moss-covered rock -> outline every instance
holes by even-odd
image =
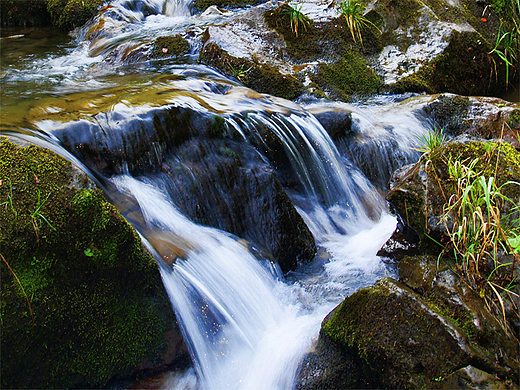
[[[2,351],[1,379],[2,388],[91,388],[105,385],[110,379],[127,377],[140,370],[169,364],[184,351],[169,300],[163,286],[157,265],[151,256],[143,250],[138,235],[113,206],[106,202],[99,190],[78,189],[71,184],[88,183],[86,176],[74,176],[70,162],[48,150],[35,146],[19,147],[4,139],[0,143],[0,244],[2,282],[1,287]]]
[[[218,69],[224,74],[235,78],[246,86],[260,93],[265,93],[284,98],[290,100],[294,99],[303,92],[303,86],[302,82],[292,75],[280,73],[278,69],[268,64],[261,64],[242,58],[233,57],[216,44],[212,42],[208,42],[200,52],[199,60],[207,65]]]
[[[412,86],[414,91],[419,91],[422,87],[425,92],[431,93],[448,92],[464,95],[489,95],[497,94],[504,89],[503,72],[496,73],[495,64],[489,54],[492,48],[482,35],[477,32],[464,32],[453,31],[448,40],[450,44],[442,53],[417,72],[400,80],[389,88],[392,92],[398,92],[408,89]]]
[[[516,338],[506,331],[487,310],[483,299],[472,291],[460,286],[460,280],[450,271],[444,271],[437,279],[429,278],[431,285],[428,294],[420,295],[405,285],[391,279],[384,278],[371,287],[365,288],[348,297],[323,321],[318,346],[332,342],[341,354],[346,355],[352,371],[349,377],[371,379],[371,388],[431,388],[436,386],[436,382],[472,362],[501,379],[503,385],[511,385],[518,380],[518,348]],[[349,388],[350,384],[337,381],[333,388]],[[315,381],[322,377],[323,373],[317,373]],[[501,350],[502,354],[498,360],[496,354]]]
[[[188,41],[180,35],[178,34],[171,36],[165,36],[157,38],[154,42],[151,55],[154,57],[166,57],[183,55],[188,53],[190,48]]]
[[[103,0],[47,0],[47,10],[51,16],[53,25],[66,29],[72,29],[81,26],[90,19],[103,4]]]

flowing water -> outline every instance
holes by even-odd
[[[2,93],[0,134],[44,145],[74,161],[102,185],[107,194],[135,226],[160,264],[161,274],[193,360],[193,369],[164,383],[165,388],[192,389],[287,389],[293,386],[298,365],[320,330],[321,321],[344,297],[386,275],[394,276],[394,270],[375,254],[396,228],[396,219],[389,214],[381,193],[392,170],[418,158],[411,148],[430,125],[414,110],[415,106],[384,99],[361,104],[315,103],[304,106],[249,90],[209,68],[195,64],[201,34],[207,25],[225,25],[250,11],[244,10],[216,15],[190,15],[189,3],[160,0],[115,1],[90,23],[70,36],[34,29],[2,30]],[[202,121],[210,114],[224,118],[226,131],[239,141],[252,146],[274,167],[297,209],[315,237],[319,250],[315,260],[283,276],[277,264],[250,249],[253,245],[219,229],[197,225],[180,212],[167,189],[171,184],[165,176],[157,174],[165,157],[173,154],[172,135],[160,133],[156,124],[175,114],[189,111]],[[180,59],[129,63],[125,57],[134,48],[148,45],[157,36],[181,33],[190,38],[191,53]],[[354,136],[336,145],[311,112],[325,108],[352,112]],[[162,260],[169,255],[152,244],[159,238],[178,250],[173,265]],[[275,139],[282,150],[274,150],[268,139]],[[275,7],[275,3],[266,3],[258,7]]]

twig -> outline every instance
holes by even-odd
[[[16,275],[8,263],[5,259],[1,253],[0,256],[5,263],[8,267],[11,272],[20,286],[26,299],[31,315],[33,327],[34,327],[35,324],[33,312],[31,307],[30,302],[26,293],[21,283]]]

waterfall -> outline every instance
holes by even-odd
[[[152,237],[155,231],[175,238],[173,243],[181,247],[184,257],[178,257],[171,267],[161,262],[159,253],[155,253],[161,265],[161,274],[194,361],[200,387],[204,389],[288,389],[292,387],[299,362],[318,333],[322,319],[344,296],[344,286],[338,286],[337,281],[322,278],[317,284],[316,279],[304,279],[292,284],[283,283],[280,275],[267,266],[267,260],[257,259],[235,238],[219,230],[196,225],[183,216],[159,188],[159,184],[146,179],[138,180],[126,174],[111,179],[119,190],[136,199],[146,224],[148,237]],[[395,226],[394,218],[385,218],[383,223],[375,224],[372,230],[352,239],[350,245],[342,246],[342,250],[357,246],[360,239],[372,243],[370,250],[357,250],[351,257],[357,259],[359,268],[373,267],[376,252]],[[341,272],[336,265],[335,275],[345,274],[345,267]],[[342,258],[342,263],[348,263],[348,259]],[[330,294],[336,289],[338,294]]]
[[[163,279],[195,367],[169,384],[174,388],[220,389],[289,389],[293,387],[298,365],[318,334],[322,319],[348,295],[384,276],[395,275],[375,254],[396,228],[396,219],[387,213],[385,201],[367,178],[363,165],[376,165],[371,156],[383,152],[389,156],[376,170],[375,176],[394,168],[399,153],[407,156],[410,142],[405,142],[405,132],[395,139],[396,131],[379,131],[377,120],[361,108],[351,107],[357,139],[339,149],[316,118],[298,104],[252,91],[202,65],[193,63],[140,64],[135,68],[123,66],[126,53],[136,47],[151,45],[158,36],[189,32],[194,36],[216,20],[189,15],[190,1],[157,0],[114,0],[86,26],[75,31],[77,44],[65,48],[65,52],[25,62],[23,70],[7,70],[4,79],[6,86],[18,86],[4,95],[1,130],[43,135],[58,153],[82,163],[106,184],[104,190],[143,237],[143,241],[158,261]],[[257,154],[274,173],[315,238],[320,251],[314,260],[283,275],[274,263],[249,249],[254,245],[221,230],[196,224],[180,212],[168,185],[168,169],[182,168],[182,162],[172,167],[164,162],[179,159],[175,152],[191,139],[209,137],[208,127],[217,116],[225,129],[225,134],[210,135],[216,143],[235,142]],[[413,121],[414,134],[424,133],[424,125]],[[126,210],[119,197],[129,200],[131,213]],[[397,122],[408,122],[407,116],[399,118]]]
[[[241,244],[234,238],[218,230],[195,225],[176,210],[166,195],[159,190],[156,184],[135,179],[129,176],[118,176],[111,180],[116,186],[136,199],[140,207],[148,229],[171,233],[184,243],[185,258],[177,258],[172,268],[162,265],[161,273],[195,363],[197,373],[202,389],[290,389],[298,362],[310,343],[309,328],[313,328],[311,334],[316,332],[316,321],[310,316],[298,316],[296,306],[282,304],[284,285]]]

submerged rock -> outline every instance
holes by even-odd
[[[111,380],[128,378],[148,370],[161,370],[181,360],[189,359],[156,263],[143,248],[138,235],[113,206],[105,201],[100,190],[88,189],[95,187],[85,175],[74,170],[70,162],[48,150],[35,146],[19,147],[4,139],[0,141],[0,245],[2,282],[1,287],[2,348],[1,388],[86,388],[103,387]]]

